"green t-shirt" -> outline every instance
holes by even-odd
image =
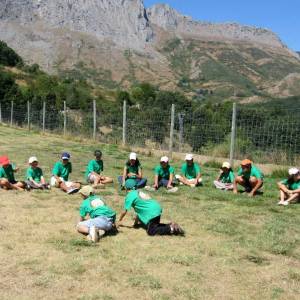
[[[104,160],[90,160],[87,166],[85,174],[85,178],[88,179],[88,175],[93,172],[99,174],[104,170],[103,161]]]
[[[141,164],[135,165],[131,166],[133,165],[129,165],[128,167],[127,163],[125,166],[127,171],[127,174],[132,173],[138,175],[140,169],[142,169],[142,168]],[[132,176],[129,178],[133,178],[137,176]]]
[[[15,166],[16,165],[10,164],[5,167],[0,167],[0,178],[5,178],[10,182],[15,182],[14,172],[15,168]]]
[[[188,179],[194,179],[199,175],[201,171],[200,167],[198,163],[192,162],[194,163],[190,166],[186,163],[183,164],[181,170],[182,175]]]
[[[164,179],[169,180],[170,174],[174,174],[175,172],[174,168],[169,165],[168,164],[166,168],[162,168],[162,167],[163,166],[159,165],[157,166],[156,166],[154,170],[156,176],[157,174],[159,178],[160,179]]]
[[[69,177],[69,174],[72,173],[72,166],[71,162],[69,162],[65,165],[60,161],[58,162],[56,162],[53,168],[52,173],[54,175],[60,177],[64,179],[64,181],[68,181]]]
[[[104,216],[110,218],[111,218],[115,221],[116,216],[116,212],[109,207],[104,204],[104,203],[99,196],[93,195],[84,200],[81,205],[80,208],[79,213],[80,211],[80,216],[84,218],[87,214],[92,218],[92,219],[100,216]]]
[[[240,169],[238,171],[238,176],[242,176],[247,180],[251,179],[249,178],[251,177],[255,177],[255,178],[263,180],[264,175],[263,174],[258,168],[253,165],[252,164],[250,171],[251,172],[243,172],[243,170],[240,166]]]
[[[128,211],[132,208],[134,209],[137,214],[139,219],[143,224],[147,225],[151,219],[152,219],[161,215],[162,213],[162,209],[160,205],[156,200],[152,199],[148,200],[144,200],[139,196],[139,192],[137,191],[132,191],[127,194],[127,195],[125,199],[124,208],[127,212]]]
[[[234,181],[234,175],[233,171],[230,171],[226,173],[224,171],[220,176],[220,181],[223,183],[233,183]]]
[[[41,179],[42,176],[43,178],[43,173],[41,168],[38,167],[36,168],[29,167],[26,172],[26,179],[29,180],[33,180],[38,183],[40,183]]]
[[[286,179],[280,182],[285,185],[289,190],[295,190],[300,189],[300,180],[295,182],[290,183],[289,184],[288,179]]]

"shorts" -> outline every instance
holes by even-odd
[[[88,174],[87,182],[93,184],[94,183],[96,179],[96,175],[89,173],[91,174]]]
[[[113,225],[113,220],[110,218],[103,216],[98,216],[98,217],[84,221],[78,223],[77,226],[85,226],[89,228],[89,229],[93,226],[94,226],[99,229],[101,229],[107,231],[111,230]]]
[[[50,185],[54,187],[57,187],[58,189],[59,186],[55,177],[53,176],[52,176],[50,181]],[[68,187],[66,188],[70,188],[74,183],[70,181],[65,181],[64,179],[60,177],[60,180]]]

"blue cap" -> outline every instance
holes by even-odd
[[[71,156],[68,152],[64,152],[63,154],[62,152],[61,159],[66,160],[64,159],[69,160]]]

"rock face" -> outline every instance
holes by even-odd
[[[1,0],[0,5],[0,20],[12,22],[24,25],[31,25],[42,23],[53,28],[60,28],[92,34],[97,37],[103,39],[108,39],[121,46],[126,47],[130,45],[134,48],[141,48],[152,39],[153,33],[150,27],[142,1],[138,0],[58,0]]]
[[[191,18],[180,14],[168,5],[162,4],[157,4],[148,9],[147,12],[148,17],[151,23],[163,28],[167,31],[172,31],[180,35],[189,35],[195,38],[201,38],[213,40],[228,40],[252,42],[273,47],[283,48],[285,47],[279,38],[271,31],[264,29],[247,26],[243,26],[236,23],[229,23],[217,24],[205,22],[196,22]]]
[[[112,81],[114,86],[130,87],[133,82],[147,81],[168,89],[178,89],[192,96],[197,96],[197,90],[211,90],[225,98],[231,96],[234,91],[242,95],[262,94],[266,93],[279,95],[283,91],[283,95],[300,95],[300,86],[296,83],[300,72],[300,56],[287,48],[275,34],[268,30],[231,23],[219,24],[204,22],[196,22],[192,18],[182,15],[167,5],[158,4],[146,10],[142,0],[0,0],[0,38],[16,51],[29,63],[37,63],[46,71],[63,74],[73,71],[77,74],[83,72],[83,77],[89,79],[98,85],[105,84],[110,88]],[[276,92],[271,92],[276,88]]]

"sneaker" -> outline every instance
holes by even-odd
[[[100,240],[105,234],[106,233],[105,230],[99,229],[98,230],[98,236]]]
[[[91,241],[95,243],[98,242],[99,238],[99,233],[95,226],[91,226],[89,233],[90,239]]]
[[[176,223],[172,223],[173,229],[175,235],[184,235],[185,233],[183,229]]]
[[[78,192],[80,190],[77,188],[70,188],[67,192],[67,194],[73,194]]]
[[[288,201],[284,201],[282,204],[282,205],[287,206],[289,205],[289,202]]]
[[[145,188],[144,189],[148,191],[151,191],[152,192],[156,190],[154,187],[149,186],[145,186]]]
[[[284,205],[284,202],[286,201],[280,201],[279,200],[278,205]]]
[[[168,193],[174,193],[178,191],[178,187],[174,187],[172,188],[167,190]]]
[[[197,186],[194,184],[190,184],[190,186],[191,188],[195,188]]]

